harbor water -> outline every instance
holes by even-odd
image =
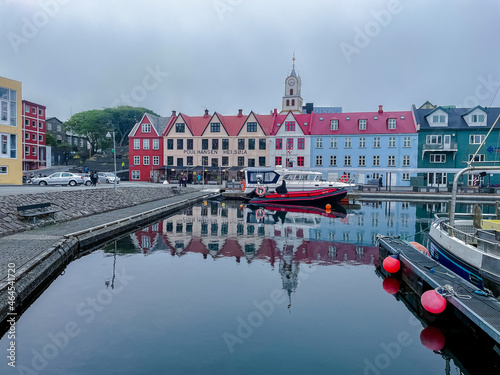
[[[333,207],[332,211],[249,207],[235,201],[207,201],[117,239],[73,261],[29,307],[16,323],[16,367],[7,366],[8,357],[0,364],[1,374],[301,374],[481,374],[498,373],[499,353],[488,351],[459,325],[450,328],[413,310],[411,302],[416,296],[387,293],[379,271],[378,235],[398,236],[425,244],[427,229],[435,212],[446,211],[446,204],[418,205],[402,202],[367,202],[353,206]],[[422,332],[429,326],[435,327],[445,345],[438,349],[430,347]],[[4,333],[0,345],[7,353],[11,341]]]

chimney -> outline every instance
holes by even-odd
[[[209,115],[209,110],[207,109],[205,109],[205,112],[204,117],[210,116]]]
[[[383,105],[379,105],[378,113],[381,114],[383,113]]]
[[[277,109],[275,108],[273,113],[276,115],[277,115]]]
[[[176,115],[176,111],[174,110],[172,110],[172,116],[175,117]]]
[[[238,117],[242,117],[243,116],[242,111],[242,109],[238,109]]]

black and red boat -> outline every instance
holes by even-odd
[[[347,196],[347,190],[335,188],[324,188],[324,189],[305,191],[296,191],[284,193],[272,193],[257,197],[252,198],[249,202],[251,204],[277,204],[300,205],[318,205],[332,203],[339,201]]]

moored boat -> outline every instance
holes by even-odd
[[[295,191],[283,193],[270,193],[257,197],[252,198],[249,202],[251,204],[278,204],[301,205],[318,205],[338,202],[347,195],[347,190],[335,188],[327,188],[308,191]]]

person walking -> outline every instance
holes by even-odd
[[[92,186],[96,187],[98,179],[98,176],[97,171],[93,171],[91,174],[91,180]]]

